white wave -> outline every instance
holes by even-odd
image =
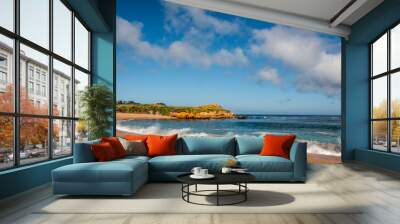
[[[170,135],[174,134],[183,135],[190,133],[191,133],[191,128],[171,129],[167,129],[163,128],[162,129],[160,125],[154,125],[146,127],[141,126],[129,125],[117,124],[117,130],[134,134],[146,135],[149,134],[166,135]]]
[[[340,145],[338,144],[328,144],[311,141],[307,141],[307,153],[316,154],[328,155],[335,156],[340,156],[341,154],[340,149]]]

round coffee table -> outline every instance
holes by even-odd
[[[246,184],[255,180],[254,176],[250,174],[235,173],[223,174],[222,173],[212,174],[216,176],[211,179],[194,179],[190,177],[191,173],[188,174],[183,174],[178,176],[176,179],[182,183],[182,199],[189,203],[201,205],[215,205],[219,206],[228,205],[232,205],[244,202],[247,200],[247,194],[249,190]],[[194,202],[190,200],[190,196],[216,197],[216,204],[206,204]],[[231,197],[234,196],[240,196],[239,200],[229,203],[221,203],[221,197]],[[217,189],[213,190],[198,190],[197,185],[215,185]],[[234,185],[238,186],[237,190],[228,190],[220,189],[220,185]],[[190,186],[195,186],[195,190],[193,191],[190,190]],[[210,192],[214,192],[216,194],[205,194]]]

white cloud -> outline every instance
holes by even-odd
[[[310,92],[317,91],[329,96],[334,96],[340,94],[341,68],[341,57],[340,53],[330,53],[326,47],[330,45],[326,40],[311,32],[280,26],[276,26],[266,29],[253,31],[255,43],[251,45],[251,50],[254,54],[268,56],[279,60],[290,66],[299,72],[297,76],[296,85],[298,90]]]
[[[224,66],[243,65],[247,64],[248,60],[242,49],[238,48],[230,50],[226,49],[220,49],[214,52],[209,52],[200,45],[193,44],[193,43],[184,39],[172,42],[168,46],[164,47],[145,41],[142,32],[143,25],[138,22],[130,22],[117,16],[117,41],[121,44],[125,44],[134,50],[134,54],[143,57],[165,62],[169,62],[171,61],[177,64],[191,64],[204,66],[208,67],[214,65]]]
[[[165,28],[169,31],[186,31],[188,28],[193,27],[200,30],[206,31],[213,31],[218,34],[224,35],[235,34],[241,31],[240,26],[239,20],[232,21],[224,20],[219,19],[210,15],[205,11],[201,9],[190,7],[186,7],[171,3],[164,3],[165,9]]]
[[[282,80],[282,79],[278,73],[278,72],[276,69],[268,67],[265,67],[259,71],[257,75],[258,79],[261,81],[268,81],[275,85],[277,85],[281,84]]]

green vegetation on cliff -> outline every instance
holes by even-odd
[[[117,112],[125,113],[148,114],[157,114],[169,116],[174,117],[180,119],[217,119],[234,118],[235,116],[232,112],[224,108],[220,105],[216,104],[212,104],[192,107],[188,106],[169,106],[163,103],[149,104],[142,104],[131,101],[126,102],[124,101],[119,101],[117,105]]]

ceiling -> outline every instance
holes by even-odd
[[[351,31],[350,27],[363,16],[384,1],[382,0],[166,0],[176,3],[234,15],[285,25],[296,27],[313,31],[331,34],[347,38]]]

